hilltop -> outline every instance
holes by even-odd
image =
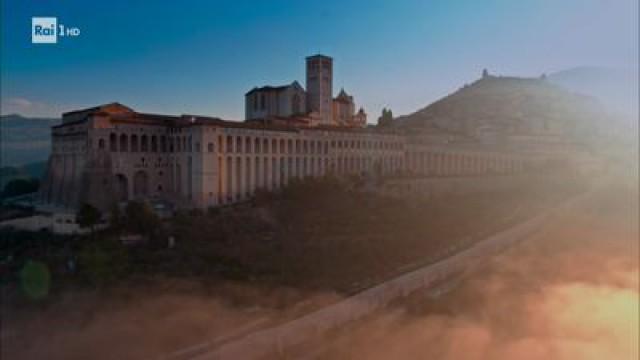
[[[606,130],[608,120],[610,116],[598,100],[592,97],[571,92],[543,78],[522,78],[485,75],[480,79],[459,89],[453,93],[409,115],[397,117],[394,121],[394,126],[416,129],[434,127],[463,133],[472,136],[487,128],[502,134],[564,134],[572,137],[589,138]]]

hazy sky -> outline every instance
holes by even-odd
[[[106,102],[119,101],[141,111],[176,114],[189,113],[243,119],[245,92],[255,86],[269,84],[278,85],[297,80],[304,86],[304,56],[320,52],[334,57],[334,94],[342,87],[354,96],[358,106],[363,105],[374,122],[383,106],[390,106],[396,115],[409,113],[477,78],[484,67],[497,74],[533,76],[582,65],[630,68],[638,65],[638,0],[464,0],[268,1],[151,1],[121,0],[98,1],[76,0],[2,0],[2,52],[1,57],[2,113],[20,112],[28,115],[43,116]],[[58,16],[58,23],[81,28],[80,37],[62,39],[57,45],[33,45],[30,38],[32,16]]]

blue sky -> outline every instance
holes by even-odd
[[[60,112],[117,100],[140,111],[175,114],[190,113],[242,120],[244,93],[254,86],[269,84],[277,85],[299,80],[304,87],[304,57],[319,52],[334,57],[334,93],[344,87],[369,114],[370,121],[375,121],[383,106],[391,107],[396,115],[412,112],[476,79],[484,67],[497,74],[533,76],[578,66],[638,67],[638,0],[513,0],[279,1],[149,1],[125,0],[96,1],[76,0],[2,0],[1,96],[3,113],[19,112],[33,116],[58,116]],[[31,16],[57,16],[59,23],[80,28],[80,37],[62,39],[55,45],[30,44]]]

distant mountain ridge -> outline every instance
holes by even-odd
[[[627,121],[633,120],[637,121],[638,115],[638,73],[637,69],[610,68],[583,66],[560,71],[549,74],[547,78],[550,81],[571,91],[596,97],[610,110],[627,118]]]
[[[0,134],[1,166],[19,166],[36,162],[46,161],[50,153],[51,139],[51,126],[58,124],[62,121],[58,118],[30,118],[15,114],[0,116]]]
[[[434,127],[463,133],[472,136],[482,129],[488,128],[503,134],[530,134],[553,133],[579,137],[593,136],[607,127],[609,115],[600,102],[593,97],[573,93],[543,78],[529,78],[507,77],[487,75],[469,85],[464,86],[453,93],[411,114],[394,119],[395,126],[409,128],[423,128]]]

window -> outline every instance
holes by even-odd
[[[98,143],[98,147],[101,151],[102,150],[105,148],[105,143],[104,139],[99,139]]]
[[[122,152],[127,152],[128,150],[128,139],[127,135],[123,134],[120,137],[119,151]]]
[[[116,134],[112,133],[110,135],[110,151],[115,152],[117,151],[117,138]]]
[[[208,152],[210,152],[210,153],[214,151],[214,144],[210,142],[207,147],[208,147]]]
[[[166,136],[161,136],[160,139],[160,151],[162,152],[166,152],[167,150],[167,143]]]
[[[141,138],[141,151],[143,152],[147,152],[148,150],[148,140],[147,135],[142,135]]]
[[[228,154],[233,152],[233,137],[231,136],[227,136],[226,141],[226,146]]]
[[[137,152],[138,150],[138,138],[136,134],[132,135],[130,141],[131,139],[131,151],[133,152]]]
[[[151,151],[153,152],[157,152],[158,150],[157,138],[155,135],[151,137]]]

